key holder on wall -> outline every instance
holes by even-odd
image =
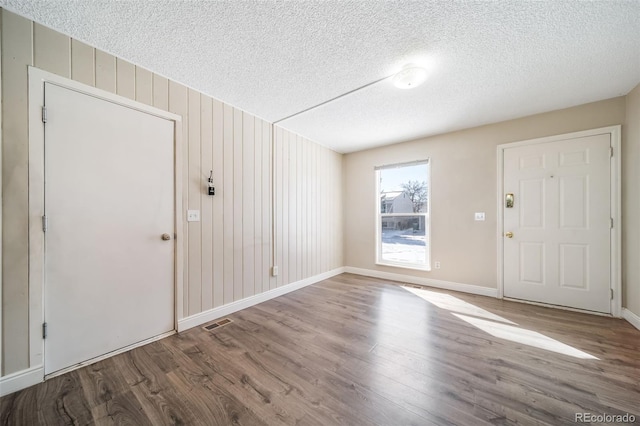
[[[210,175],[208,179],[208,195],[212,196],[215,195],[215,189],[213,184],[212,169],[210,172]]]

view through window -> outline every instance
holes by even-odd
[[[379,196],[379,203],[377,207],[377,237],[378,241],[377,262],[382,264],[411,267],[423,269],[430,269],[429,237],[429,175],[429,160],[381,167],[376,169],[377,189]]]

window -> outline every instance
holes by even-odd
[[[387,166],[376,167],[377,193],[379,197],[377,207],[376,205],[377,264],[430,270],[430,230],[429,211],[430,168],[428,160]]]

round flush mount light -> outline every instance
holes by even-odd
[[[393,83],[397,88],[404,89],[411,89],[420,85],[426,80],[427,76],[427,71],[423,68],[413,65],[408,65],[396,74],[394,75],[393,79]]]

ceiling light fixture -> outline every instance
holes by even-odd
[[[275,121],[271,124],[275,125],[283,121],[287,120],[337,100],[388,79],[392,79],[395,86],[402,89],[410,89],[418,86],[424,82],[428,76],[426,69],[413,64],[407,64],[402,70],[395,74],[393,74],[383,77],[330,99]]]
[[[411,89],[419,86],[425,81],[427,77],[427,73],[426,69],[413,65],[406,65],[403,69],[393,76],[393,83],[397,88],[404,89]]]

